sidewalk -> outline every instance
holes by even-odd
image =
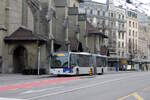
[[[139,72],[137,71],[108,71],[103,74],[119,74],[124,73],[128,73]]]
[[[0,80],[25,80],[34,79],[47,78],[51,76],[52,75],[29,75],[15,74],[0,74]]]

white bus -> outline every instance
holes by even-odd
[[[104,68],[106,65],[106,57],[94,54],[83,52],[71,52],[67,53],[54,53],[51,59],[51,71],[50,69],[51,74],[56,75],[76,75],[85,74],[89,74],[91,69],[92,69],[93,74],[94,72],[97,73],[104,73]]]

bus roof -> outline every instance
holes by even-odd
[[[94,54],[93,55],[93,56],[97,56],[107,58],[107,56],[106,55]]]
[[[61,54],[67,55],[68,54],[77,54],[86,55],[90,55],[102,57],[107,58],[107,56],[98,54],[94,54],[86,52],[55,52],[54,55]]]
[[[88,55],[93,55],[91,53],[85,52],[70,52],[70,54],[75,54]]]

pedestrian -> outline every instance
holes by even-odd
[[[146,69],[148,72],[148,67],[146,63]]]
[[[126,66],[124,64],[123,66],[123,71],[127,70],[126,69]]]

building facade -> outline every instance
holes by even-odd
[[[114,6],[114,4],[113,0],[110,0],[105,4],[100,3],[89,0],[88,0],[83,3],[80,4],[80,13],[85,13],[87,14],[87,18],[90,23],[96,27],[102,32],[109,37],[107,38],[109,39],[103,40],[105,41],[103,45],[104,45],[109,49],[110,59],[110,66],[115,66],[122,58],[126,58],[126,49],[125,51],[126,45],[126,10],[121,7],[118,7]]]
[[[126,39],[127,51],[127,56],[129,60],[129,64],[131,64],[133,62],[138,62],[137,58],[138,60],[138,49],[139,41],[138,43],[139,37],[139,22],[137,16],[137,12],[133,10],[127,10],[127,39],[126,37],[127,41]]]
[[[33,17],[32,13],[30,9],[25,1],[25,0],[7,0],[2,0],[0,6],[0,37],[0,55],[2,60],[1,65],[0,72],[12,72],[14,68],[11,66],[13,63],[13,52],[12,48],[15,49],[14,47],[10,48],[12,47],[8,44],[4,42],[4,38],[7,36],[9,36],[20,27],[23,26],[29,29],[29,30],[33,30],[34,25],[33,24]]]
[[[61,51],[81,51],[79,52],[85,51],[92,50],[88,52],[93,52],[91,47],[89,46],[90,42],[87,43],[87,38],[89,42],[96,38],[91,38],[92,40],[90,40],[91,35],[86,36],[87,30],[87,25],[82,23],[86,23],[86,17],[84,21],[80,18],[78,7],[80,3],[84,1],[82,0],[27,0],[18,0],[20,1],[12,0],[6,0],[1,3],[1,9],[0,30],[1,34],[0,39],[0,43],[1,48],[0,53],[0,72],[5,73],[18,73],[33,74],[37,74],[37,69],[41,69],[41,72],[45,69],[48,74],[49,68],[49,59],[50,55],[54,52]],[[83,30],[81,28],[83,24]],[[15,17],[14,15],[15,12]],[[98,36],[100,35],[95,35]]]
[[[144,13],[138,12],[139,27],[139,38],[138,43],[139,41],[138,50],[138,55],[141,67],[140,65],[140,68],[144,70],[148,68],[149,67],[150,57],[150,48],[149,43],[150,45],[150,39],[149,41],[150,37],[150,33],[149,35],[150,31],[150,19],[148,15]]]
[[[149,32],[148,31],[148,27],[143,25],[144,24],[139,23],[139,33],[138,44],[139,42],[138,49],[138,55],[140,60],[144,59],[148,59],[148,49],[149,51],[148,42],[148,36]]]

